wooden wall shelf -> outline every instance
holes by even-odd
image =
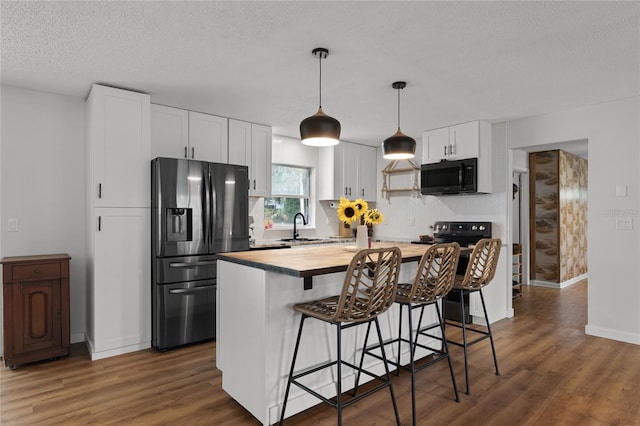
[[[407,160],[393,160],[382,170],[383,178],[382,197],[389,200],[392,193],[411,192],[411,196],[420,197],[420,168],[413,160],[409,159]],[[390,176],[397,174],[407,174],[412,172],[414,176],[413,181],[413,186],[410,188],[389,188],[390,184]],[[406,161],[409,165],[408,167],[397,167],[401,161]]]

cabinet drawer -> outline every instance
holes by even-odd
[[[20,265],[14,265],[12,268],[12,281],[33,280],[61,278],[61,264],[58,262],[53,262],[51,263],[44,263]]]

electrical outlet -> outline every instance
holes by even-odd
[[[9,218],[8,221],[8,231],[11,232],[18,232],[19,228],[19,223],[17,218]]]
[[[415,226],[415,217],[410,217],[409,220],[409,226]]]

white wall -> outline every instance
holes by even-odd
[[[588,292],[588,323],[584,331],[589,334],[632,343],[640,344],[640,143],[640,96],[586,107],[563,112],[507,122],[507,148],[519,148],[588,138],[589,152],[588,182],[589,188],[588,211],[588,261],[589,269]],[[633,230],[615,230],[615,222],[618,217],[630,217],[633,222]],[[627,197],[616,197],[616,185],[627,185]]]
[[[85,151],[84,100],[6,86],[2,86],[0,182],[0,250],[3,256],[30,255],[53,253],[68,253],[72,258],[70,265],[70,302],[71,310],[70,329],[72,342],[83,341],[86,323],[85,268],[85,182],[84,157]],[[19,232],[8,232],[8,218],[19,219]]]

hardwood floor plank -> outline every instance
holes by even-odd
[[[416,378],[418,425],[613,425],[640,425],[640,346],[585,335],[586,313],[586,281],[562,290],[524,286],[523,296],[514,300],[515,318],[498,321],[493,326],[501,375],[495,376],[488,340],[473,346],[469,352],[471,395],[460,394],[461,402],[455,403],[447,363],[441,362],[418,373]],[[38,424],[57,425],[99,424],[104,425],[154,425],[167,424],[255,426],[260,423],[221,389],[221,372],[215,368],[215,341],[161,353],[147,350],[92,362],[83,344],[73,345],[71,355],[67,358],[22,366],[14,370],[0,367],[0,424],[14,426]],[[395,424],[388,391],[384,390],[344,410],[344,425],[386,425]],[[335,425],[335,409],[320,404],[287,420],[286,425]],[[403,425],[411,423],[410,374],[403,372],[393,380]],[[464,368],[461,348],[451,347],[451,354],[459,390],[464,388]]]

